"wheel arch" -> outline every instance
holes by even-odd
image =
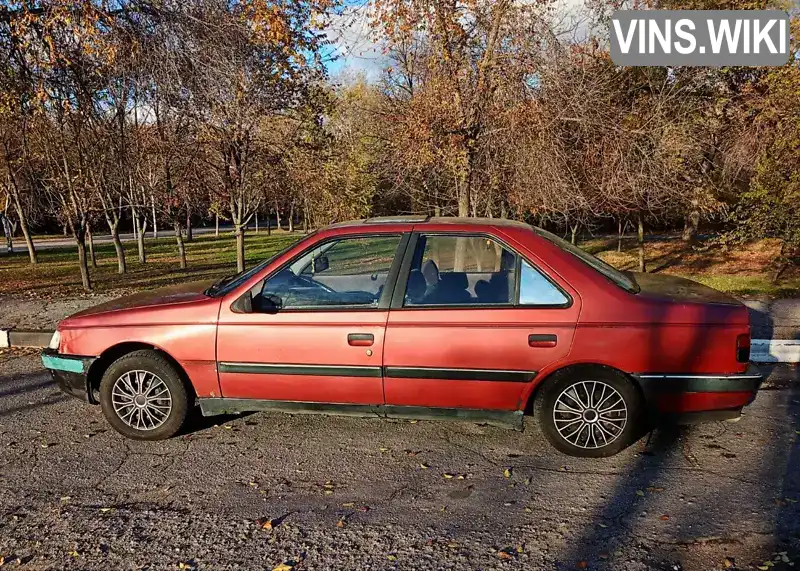
[[[534,410],[534,406],[536,399],[541,393],[543,387],[555,377],[560,375],[575,374],[600,369],[613,372],[626,378],[639,392],[646,404],[647,399],[642,387],[636,378],[632,375],[610,365],[594,362],[583,362],[569,364],[547,371],[543,376],[537,376],[525,401],[525,407],[523,410],[525,415],[532,415]]]
[[[123,356],[136,351],[147,350],[156,352],[166,359],[174,368],[185,385],[187,393],[192,399],[196,399],[196,392],[185,370],[177,360],[161,348],[149,343],[132,341],[127,341],[113,345],[105,350],[101,354],[92,364],[87,373],[87,386],[90,402],[97,405],[100,400],[94,396],[99,389],[103,376],[110,365]]]

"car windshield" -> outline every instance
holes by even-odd
[[[221,296],[235,289],[240,285],[248,280],[254,275],[263,269],[276,259],[297,245],[311,238],[316,233],[311,233],[300,240],[289,245],[272,256],[268,259],[260,263],[249,270],[221,278],[206,290],[204,294],[211,297],[216,297]]]
[[[633,277],[614,268],[605,262],[559,237],[549,232],[537,227],[533,227],[534,231],[543,238],[549,241],[563,250],[571,254],[596,271],[600,273],[620,287],[631,293],[638,293],[640,288]]]

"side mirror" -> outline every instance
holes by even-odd
[[[313,273],[317,273],[325,271],[329,268],[329,261],[327,256],[321,256],[314,259],[313,264]]]
[[[260,294],[253,299],[253,311],[260,313],[277,313],[282,307],[283,303],[281,297],[273,294]]]

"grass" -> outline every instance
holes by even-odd
[[[697,244],[690,246],[683,242],[679,235],[650,236],[645,242],[645,249],[648,271],[679,276],[694,280],[724,292],[743,298],[752,296],[793,297],[800,296],[800,272],[796,268],[789,271],[777,282],[771,281],[775,271],[775,262],[780,250],[780,241],[772,239],[762,240],[735,246],[727,246],[712,236],[702,237]],[[617,237],[601,237],[584,241],[580,246],[614,266],[624,270],[638,270],[638,246],[635,237],[624,238],[622,251],[617,252]]]
[[[236,272],[235,245],[234,237],[228,233],[219,237],[198,234],[191,242],[186,242],[188,269],[180,270],[176,241],[172,238],[146,239],[147,263],[140,264],[136,242],[123,242],[128,271],[124,276],[117,273],[117,262],[113,243],[95,244],[98,268],[89,267],[94,290],[98,293],[112,292],[121,294],[129,291],[151,289],[175,283],[199,280],[211,280]],[[38,250],[38,265],[30,265],[27,252],[17,252],[10,256],[0,256],[0,294],[27,293],[45,297],[57,294],[76,294],[82,291],[75,247]],[[269,236],[263,233],[246,235],[246,265],[250,267],[276,253],[302,237],[302,233],[282,233]]]
[[[745,245],[727,248],[712,237],[705,238],[692,248],[685,245],[677,235],[648,237],[646,244],[648,271],[686,277],[740,297],[758,296],[787,297],[800,296],[800,272],[795,269],[775,284],[771,279],[774,269],[774,262],[780,247],[777,240],[764,240]],[[119,294],[182,282],[215,279],[235,272],[235,242],[230,232],[217,238],[210,234],[196,235],[193,241],[186,243],[188,268],[180,271],[175,239],[146,239],[147,264],[139,264],[136,242],[124,242],[128,269],[128,274],[119,276],[113,244],[96,244],[98,268],[89,268],[95,292]],[[16,253],[10,256],[0,256],[0,295],[26,292],[34,296],[73,295],[82,293],[75,247],[39,250],[39,265],[30,266],[27,253]],[[625,238],[621,252],[617,252],[617,237],[597,237],[580,242],[580,246],[622,270],[635,270],[639,262],[635,238]],[[246,266],[251,266],[271,256],[302,237],[302,233],[274,233],[268,237],[263,231],[259,234],[249,233],[246,238]]]

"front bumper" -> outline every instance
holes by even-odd
[[[59,354],[55,349],[45,349],[42,353],[42,361],[45,368],[49,370],[54,380],[63,392],[89,403],[94,403],[88,380],[88,373],[91,366],[97,358],[81,356]]]
[[[750,364],[745,373],[712,375],[706,374],[643,374],[635,375],[642,388],[648,403],[654,408],[654,412],[682,421],[690,422],[736,418],[743,407],[752,403],[763,380],[763,376],[756,366]]]

